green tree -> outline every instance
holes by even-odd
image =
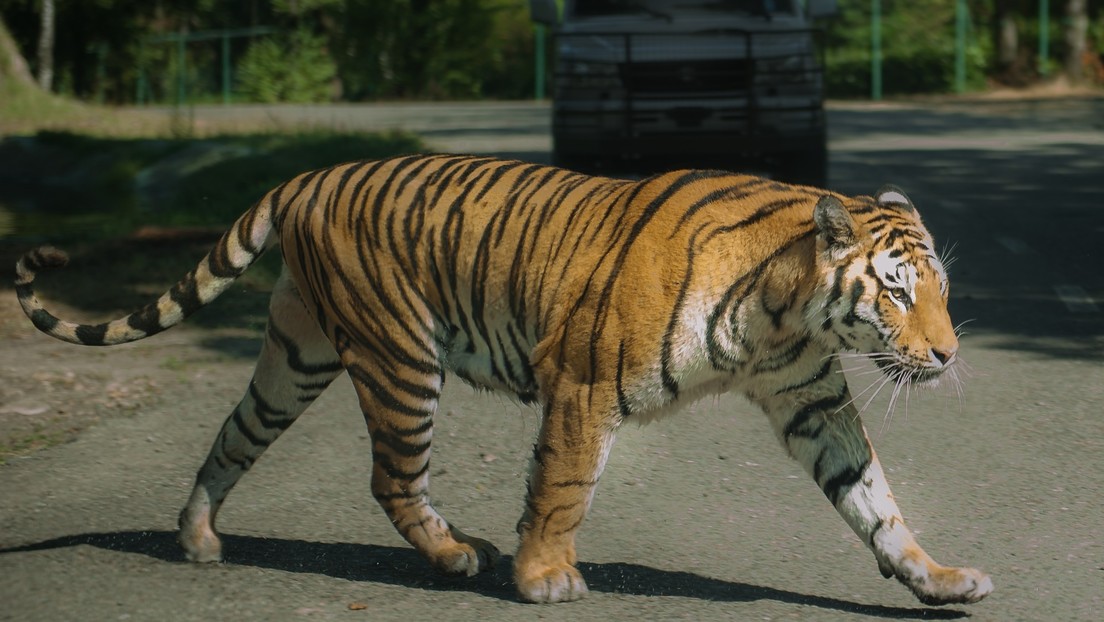
[[[883,89],[886,94],[898,94],[951,91],[954,84],[955,34],[955,0],[882,0],[882,27]],[[870,92],[871,36],[871,6],[869,0],[840,0],[840,15],[829,23],[827,29],[827,82],[830,96],[867,97]],[[977,36],[979,26],[973,23],[966,50],[968,82],[975,87],[983,86],[991,45],[989,37]]]
[[[341,27],[336,31],[334,48],[346,97],[352,99],[391,98],[464,98],[490,96],[522,96],[532,91],[532,25],[528,20],[526,7],[522,2],[497,0],[348,0],[341,15]]]
[[[336,74],[336,66],[326,48],[324,39],[304,28],[299,28],[291,34],[290,42],[282,38],[268,37],[255,42],[247,51],[238,68],[238,77],[241,93],[252,101],[268,103],[286,102],[299,103],[323,102],[333,100],[333,81]]]
[[[40,30],[38,44],[38,57],[39,61],[37,79],[40,88],[49,92],[52,88],[54,67],[53,62],[53,52],[55,40],[56,6],[54,0],[41,0],[40,18]]]

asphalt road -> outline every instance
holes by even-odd
[[[347,382],[336,384],[257,465],[232,494],[220,516],[228,562],[216,566],[185,564],[173,541],[175,518],[209,443],[250,376],[249,359],[227,355],[205,331],[191,326],[112,352],[88,353],[30,337],[3,345],[26,361],[108,367],[122,363],[153,371],[170,351],[176,364],[162,384],[163,396],[128,417],[109,419],[68,443],[0,466],[0,620],[387,620],[410,619],[467,620],[849,620],[853,619],[1104,620],[1104,117],[1104,99],[831,106],[831,186],[852,193],[869,193],[888,181],[908,191],[940,243],[953,246],[952,316],[970,321],[961,354],[972,370],[962,394],[913,394],[888,417],[884,395],[864,415],[895,495],[921,544],[942,563],[975,566],[991,573],[997,590],[984,602],[970,606],[925,608],[897,583],[882,579],[872,558],[797,465],[786,458],[760,415],[739,397],[707,400],[647,427],[628,426],[620,435],[579,542],[580,564],[593,593],[581,602],[548,607],[515,602],[507,557],[495,572],[466,581],[438,578],[397,536],[369,496],[367,436]],[[457,525],[512,552],[538,413],[498,397],[474,393],[455,380],[447,383],[434,448],[434,503]],[[439,149],[548,160],[547,108],[538,104],[495,104],[196,109],[197,120],[237,114],[349,129],[398,127],[421,132]]]

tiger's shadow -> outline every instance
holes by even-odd
[[[379,583],[426,590],[465,591],[505,600],[517,601],[511,575],[512,557],[504,556],[492,571],[469,578],[450,578],[435,574],[413,549],[365,544],[316,542],[226,534],[222,535],[227,564],[323,575],[350,581]],[[857,603],[840,599],[799,593],[787,590],[710,578],[688,572],[657,569],[642,565],[620,562],[595,563],[579,562],[578,567],[585,576],[591,591],[646,596],[672,596],[722,602],[748,602],[766,599],[787,603],[879,617],[902,619],[956,619],[970,616],[965,611],[950,609],[890,607]],[[184,558],[172,531],[123,531],[73,535],[0,550],[0,555],[87,545],[111,551],[140,554],[169,562],[183,562]]]

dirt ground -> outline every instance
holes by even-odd
[[[267,279],[261,275],[261,282],[241,287],[237,302],[200,315],[201,334],[183,331],[163,347],[151,349],[146,356],[117,356],[107,349],[85,349],[43,338],[25,318],[9,283],[0,285],[0,463],[73,439],[83,430],[108,417],[129,417],[164,400],[179,400],[185,397],[172,394],[188,369],[188,362],[215,363],[251,357],[259,348],[259,330],[263,325]],[[124,314],[158,295],[199,258],[217,235],[207,231],[177,239],[162,234],[151,240],[144,235],[90,247],[88,260],[80,256],[54,280],[49,273],[41,278],[58,314],[82,321],[100,321]],[[126,271],[123,280],[105,282],[105,274],[119,274],[124,261],[143,263],[152,252],[161,255],[162,262],[143,275],[141,270]],[[0,262],[13,266],[24,245],[0,244]],[[203,321],[204,317],[214,319],[215,325]],[[213,349],[204,345],[224,344]]]
[[[0,460],[4,461],[75,438],[78,433],[106,417],[130,416],[160,398],[164,382],[175,374],[163,362],[150,368],[149,361],[107,365],[100,356],[72,357],[72,349],[40,340],[36,330],[24,318],[12,290],[4,290],[0,300],[0,339],[5,343],[0,352]]]

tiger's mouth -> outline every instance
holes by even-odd
[[[903,361],[895,357],[891,358],[874,357],[873,361],[883,374],[891,378],[904,381],[913,386],[924,387],[937,385],[940,379],[948,368],[948,366],[934,367],[920,366]]]

